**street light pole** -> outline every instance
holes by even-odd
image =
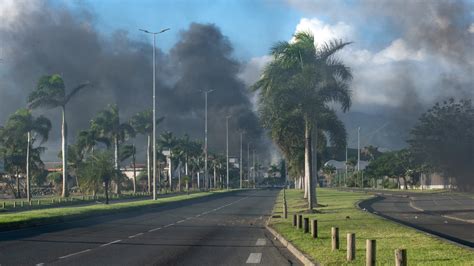
[[[256,183],[255,185],[256,178],[256,170],[255,166],[256,168],[255,159],[255,149],[253,149],[253,183],[254,185],[253,185],[255,189]]]
[[[229,188],[229,124],[229,119],[231,116],[229,115],[227,116],[226,117],[226,159],[227,157],[226,162],[226,183],[227,191]]]
[[[152,156],[153,160],[153,200],[156,200],[156,145],[156,57],[155,53],[156,41],[156,35],[167,31],[171,29],[165,28],[158,32],[151,32],[147,30],[142,29],[138,29],[141,31],[145,32],[145,33],[153,35],[153,98],[153,119],[152,123],[153,131],[153,152]]]
[[[251,175],[250,164],[250,144],[251,143],[247,142],[247,173],[248,171],[247,176],[248,174],[247,179],[249,185]]]
[[[206,90],[204,91],[203,91],[205,95],[205,145],[204,149],[205,157],[205,180],[204,178],[205,186],[207,186],[210,190],[210,183],[208,179],[208,114],[207,116],[208,110],[208,93],[209,93],[215,90]]]
[[[243,151],[243,134],[244,133],[240,132],[240,162],[239,166],[240,170],[240,189],[242,189],[243,170],[243,157],[242,159]]]

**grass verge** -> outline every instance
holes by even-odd
[[[13,213],[0,214],[0,231],[15,229],[46,224],[66,221],[96,215],[108,214],[132,210],[140,208],[158,206],[166,203],[183,201],[193,199],[229,192],[225,190],[220,191],[204,192],[199,192],[186,195],[180,195],[169,197],[161,198],[155,201],[151,200],[147,200],[128,202],[118,203],[107,205],[103,204],[97,205],[92,205],[80,207],[66,207],[35,210]]]
[[[327,206],[317,208],[320,213],[310,214],[303,214],[306,207],[306,202],[303,198],[303,192],[299,190],[286,190],[288,209],[288,219],[278,218],[271,218],[269,225],[277,231],[300,250],[314,260],[324,265],[365,265],[365,239],[377,239],[377,265],[394,265],[394,250],[398,248],[407,249],[408,265],[474,265],[474,251],[447,242],[369,213],[359,210],[355,205],[358,201],[366,199],[372,196],[360,193],[345,192],[328,189],[318,189],[318,203]],[[292,226],[292,214],[302,212],[304,217],[318,220],[318,239],[312,239],[310,234],[306,234]],[[346,233],[356,233],[356,261],[346,262]],[[331,227],[339,227],[340,241],[340,250],[331,252]],[[281,191],[274,208],[274,213],[282,214],[282,203],[283,195]]]

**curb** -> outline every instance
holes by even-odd
[[[319,265],[319,264],[312,261],[292,244],[267,224],[270,222],[271,217],[270,217],[265,225],[265,228],[277,239],[282,243],[284,247],[285,247],[302,263],[307,266],[315,266]]]

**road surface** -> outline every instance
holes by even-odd
[[[0,265],[7,265],[244,265],[248,264],[269,265],[299,265],[299,261],[295,258],[265,230],[264,224],[273,207],[278,190],[258,190],[227,193],[219,195],[124,213],[85,219],[78,221],[0,233]]]
[[[466,197],[446,194],[437,194],[411,193],[407,194],[386,192],[389,194],[380,195],[375,198],[364,201],[359,204],[361,208],[381,216],[432,234],[449,240],[471,248],[474,248],[474,223],[470,223],[474,210],[474,201]]]

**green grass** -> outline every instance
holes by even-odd
[[[205,192],[199,192],[186,195],[187,194],[161,198],[155,201],[151,200],[146,200],[127,202],[118,203],[107,205],[103,204],[78,207],[71,207],[53,208],[37,210],[0,214],[0,230],[5,229],[11,229],[37,225],[64,221],[82,217],[126,211],[139,208],[150,207],[156,206],[167,203],[188,200],[212,195],[227,192],[225,189],[221,191]]]
[[[474,251],[450,243],[363,211],[354,206],[358,201],[372,197],[361,193],[344,192],[328,189],[318,189],[318,203],[327,206],[316,208],[322,213],[304,214],[306,202],[303,198],[303,192],[298,190],[286,190],[288,209],[288,219],[278,218],[272,218],[269,225],[274,228],[301,251],[323,265],[365,265],[365,245],[366,239],[377,239],[377,265],[394,265],[394,250],[398,248],[407,249],[408,265],[474,265]],[[303,212],[303,217],[316,218],[318,222],[318,239],[312,239],[310,234],[306,234],[292,226],[293,213],[299,213]],[[356,233],[356,260],[350,263],[346,262],[346,233]],[[340,241],[340,250],[331,252],[331,227],[339,227]],[[283,193],[281,192],[274,208],[274,213],[282,214],[282,205]],[[351,219],[346,219],[347,215]]]

